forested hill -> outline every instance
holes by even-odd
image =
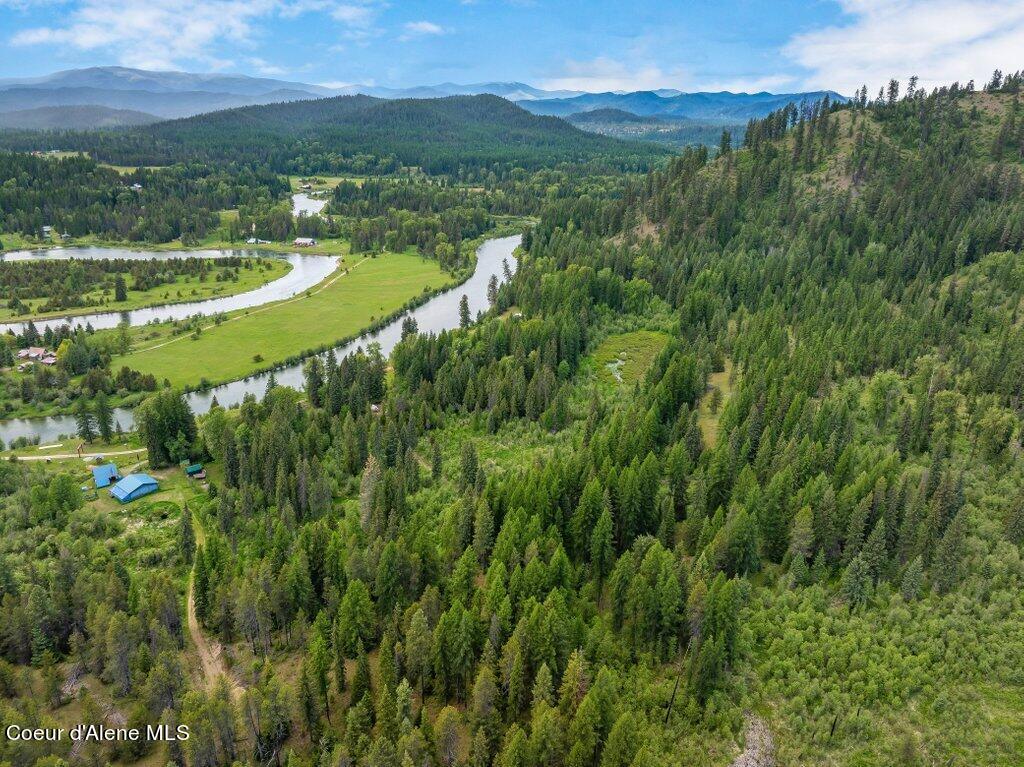
[[[496,96],[482,95],[427,99],[382,100],[364,96],[350,96],[238,108],[121,132],[52,135],[47,140],[63,148],[86,150],[106,161],[121,165],[164,165],[185,160],[256,163],[280,172],[387,171],[414,165],[434,174],[498,164],[533,169],[565,162],[578,163],[601,161],[618,168],[644,168],[668,153],[661,148],[627,143],[581,131],[559,119],[534,115]],[[32,139],[7,136],[7,145]]]

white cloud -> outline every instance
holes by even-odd
[[[1015,70],[1021,66],[1024,47],[1024,0],[838,0],[849,22],[796,35],[785,45],[784,54],[807,70],[804,86],[810,88],[830,88],[849,94],[866,82],[870,95],[893,76],[904,81],[911,75],[918,75],[923,88],[974,78],[979,85],[986,81],[995,68]]]
[[[446,34],[447,30],[443,27],[433,22],[423,20],[419,21],[407,22],[403,27],[404,31],[398,40],[405,41],[418,37],[435,36]]]
[[[80,50],[110,52],[122,65],[150,69],[176,69],[186,62],[196,62],[216,71],[232,64],[216,55],[228,43],[249,47],[255,42],[258,23],[274,16],[290,18],[309,12],[327,12],[351,34],[369,35],[379,5],[369,2],[339,3],[328,0],[147,0],[146,4],[134,0],[83,0],[76,8],[60,17],[59,23],[22,30],[9,39],[13,46],[64,45]],[[263,74],[281,74],[279,67],[253,60],[249,62]]]
[[[280,76],[286,74],[287,70],[282,67],[272,64],[261,58],[256,57],[248,58],[248,63],[254,68],[256,72],[262,75],[271,77]]]
[[[154,0],[143,5],[132,0],[86,0],[76,10],[69,14],[65,25],[31,28],[16,34],[12,39],[13,45],[55,44],[66,45],[82,50],[110,49],[123,65],[150,68],[174,68],[181,59],[201,61],[208,66],[217,67],[226,64],[212,53],[222,39],[243,42],[251,38],[253,20],[273,10],[275,0]]]
[[[608,57],[599,57],[589,61],[567,60],[561,73],[542,82],[541,87],[550,90],[577,90],[590,92],[652,90],[670,86],[670,81],[681,82],[681,73],[677,72],[667,73],[655,64],[628,65]]]

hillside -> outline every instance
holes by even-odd
[[[360,155],[384,170],[416,165],[430,172],[450,172],[460,167],[478,167],[495,163],[514,164],[528,169],[565,162],[606,161],[620,167],[644,167],[666,153],[653,146],[629,144],[584,132],[556,118],[536,116],[501,98],[486,95],[426,99],[380,100],[364,96],[348,96],[241,108],[167,122],[124,133],[55,136],[49,140],[63,148],[88,150],[100,159],[119,165],[164,165],[183,160],[259,163],[278,171],[305,173],[349,169]],[[8,145],[17,144],[17,139],[8,138]]]
[[[7,112],[0,112],[0,128],[24,130],[53,130],[58,129],[91,130],[106,128],[146,125],[161,121],[159,117],[134,110],[120,110],[97,106],[62,106],[58,107],[45,107]]]
[[[618,109],[644,116],[666,116],[734,123],[742,123],[753,117],[763,117],[791,103],[815,103],[828,96],[831,101],[845,101],[844,97],[832,91],[821,91],[783,94],[757,93],[753,94],[724,92],[707,93],[701,92],[691,93],[639,91],[628,93],[589,93],[570,98],[552,99],[539,99],[523,103],[524,107],[537,114],[564,116],[596,109]]]
[[[742,141],[744,125],[740,123],[732,123],[713,120],[682,118],[671,116],[643,116],[613,108],[599,108],[594,110],[567,115],[564,119],[584,130],[624,140],[641,141],[664,145],[675,148],[697,145],[717,147],[720,143],[723,130],[729,130],[734,142]]]

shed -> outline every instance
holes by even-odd
[[[129,474],[116,483],[110,490],[111,495],[121,503],[128,503],[136,499],[158,490],[158,481],[146,473]]]
[[[98,489],[106,487],[121,477],[115,464],[111,463],[107,463],[102,465],[93,467],[91,469],[94,480],[95,487]]]
[[[203,472],[203,467],[201,463],[197,463],[186,466],[184,470],[187,476],[191,477]]]

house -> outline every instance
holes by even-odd
[[[46,225],[42,227],[42,236],[47,239],[52,238],[52,226]]]
[[[110,490],[110,494],[121,503],[127,503],[158,490],[158,481],[146,473],[129,474],[117,482]]]
[[[305,190],[309,190],[313,189],[311,184],[307,182],[308,183],[302,183],[300,186],[301,189]]]
[[[47,349],[40,347],[27,347],[29,348],[19,350],[17,355],[19,359],[24,359],[36,361],[41,360],[50,354]]]
[[[58,360],[54,354],[48,351],[45,356],[40,360],[41,364],[48,366],[55,366]]]
[[[185,474],[192,479],[205,479],[206,475],[204,468],[201,464],[198,463],[189,465],[184,468]]]
[[[246,243],[251,245],[256,244],[270,244],[270,240],[265,240],[254,237],[251,237],[246,240]]]
[[[69,233],[65,232],[60,235],[61,239],[64,241],[70,240],[72,237]]]
[[[313,247],[317,245],[317,241],[313,238],[303,237],[296,237],[293,242],[293,246],[298,247]]]
[[[115,464],[111,463],[107,463],[102,465],[93,467],[91,469],[96,489],[108,487],[113,482],[120,479],[120,475]]]
[[[139,191],[143,189],[142,185],[138,183],[134,183],[129,187],[134,191]]]

